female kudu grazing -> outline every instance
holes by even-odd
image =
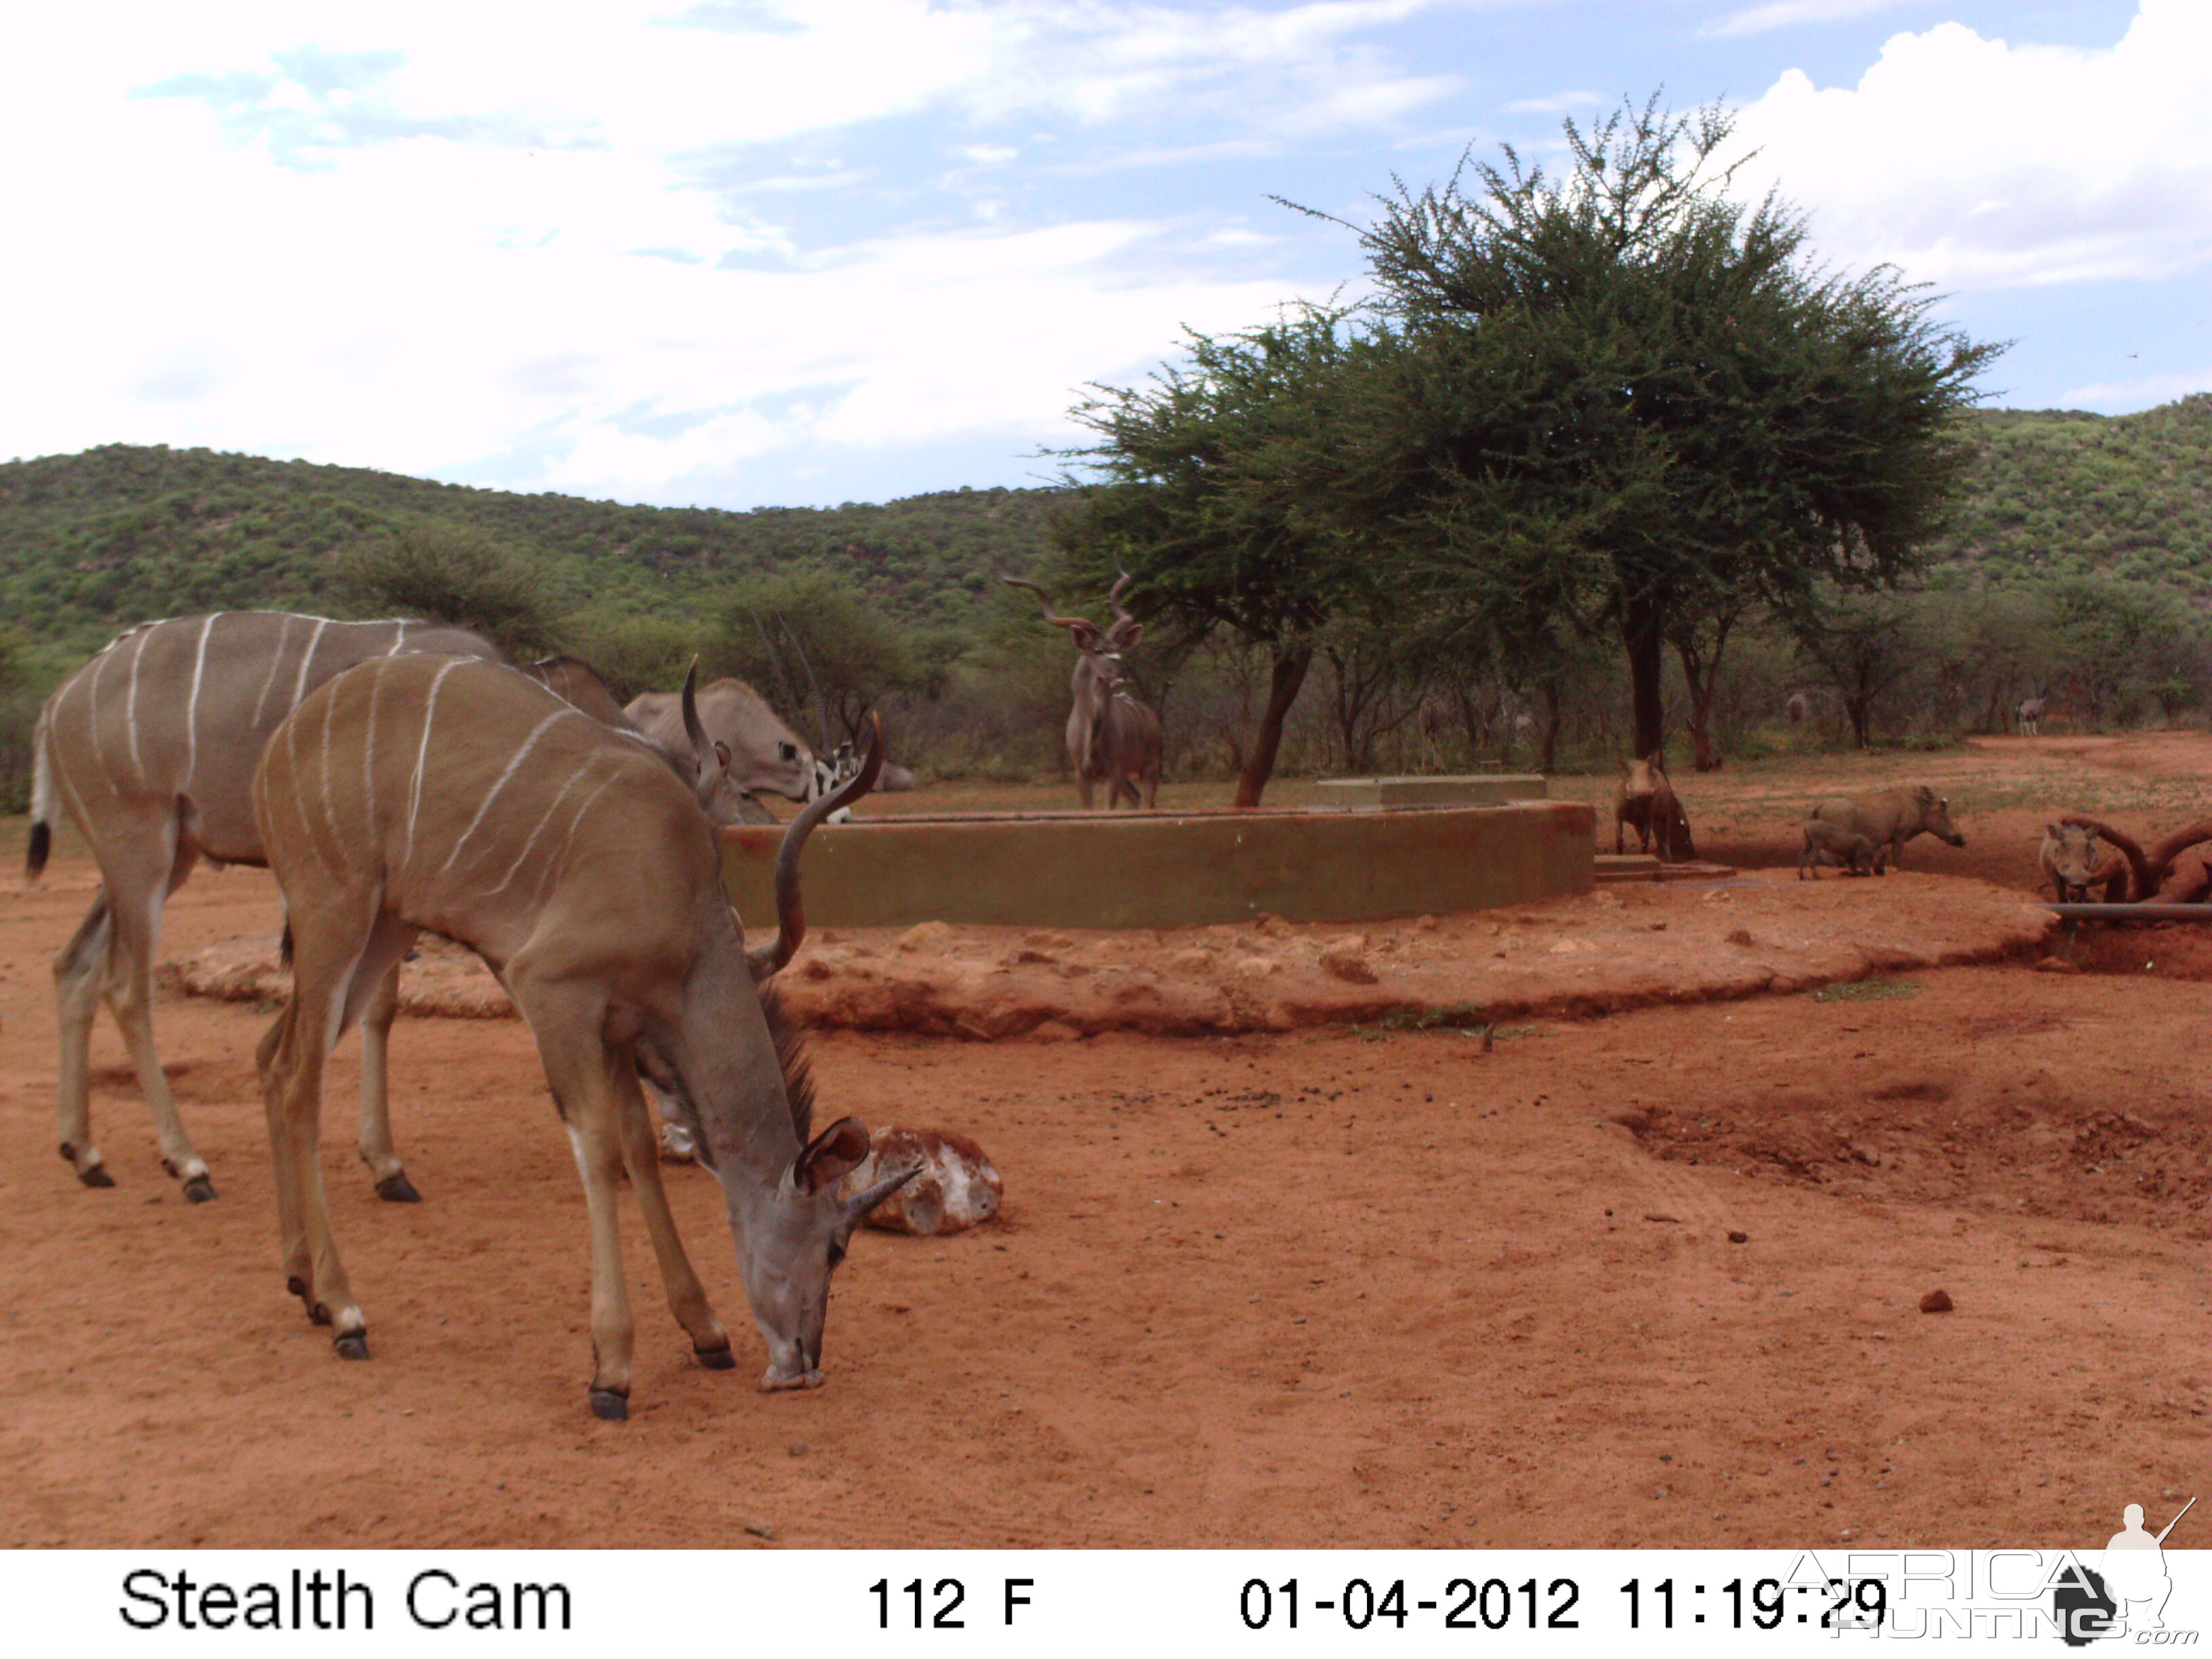
[[[368,659],[416,650],[497,658],[495,647],[459,628],[410,621],[349,623],[276,612],[246,611],[143,623],[120,635],[49,696],[37,724],[27,875],[43,871],[58,810],[65,807],[92,851],[103,884],[88,915],[54,963],[60,1014],[58,1148],[87,1187],[113,1185],[90,1133],[88,1050],[98,999],[104,996],[125,1040],[156,1128],[165,1166],[195,1203],[216,1196],[206,1167],[187,1137],[153,1042],[150,984],[165,902],[202,857],[218,864],[264,862],[248,795],[254,767],[270,732],[305,696],[338,672]],[[386,1041],[397,1002],[396,971],[366,1006],[360,1148],[384,1197],[405,1202],[416,1198],[391,1141],[385,1107]]]
[[[595,1414],[625,1416],[634,1334],[616,1229],[616,1172],[628,1169],[675,1315],[709,1367],[731,1365],[730,1340],[686,1257],[665,1196],[638,1073],[675,1100],[721,1187],[748,1296],[771,1355],[764,1388],[817,1387],[829,1280],[861,1217],[908,1177],[884,1182],[847,1202],[833,1188],[870,1151],[866,1129],[848,1117],[809,1139],[810,1090],[796,1040],[755,985],[787,962],[804,931],[796,879],[799,846],[819,819],[873,785],[882,743],[852,783],[804,809],[786,832],[776,874],[782,933],[749,957],[721,884],[719,846],[699,802],[721,781],[711,763],[688,789],[661,757],[611,732],[514,670],[463,659],[398,657],[363,665],[312,695],[272,737],[253,783],[253,810],[289,915],[295,981],[292,1001],[258,1048],[289,1284],[346,1358],[366,1358],[365,1322],[337,1258],[322,1189],[318,1154],[319,1093],[325,1057],[386,970],[424,929],[468,945],[491,967],[529,1024],[583,1177],[590,1219]],[[713,754],[693,714],[696,752]]]
[[[1107,783],[1109,811],[1120,805],[1125,793],[1131,805],[1154,806],[1162,766],[1163,732],[1157,714],[1127,694],[1128,681],[1120,653],[1135,647],[1144,630],[1119,602],[1133,578],[1122,571],[1109,596],[1116,620],[1103,632],[1084,618],[1056,615],[1048,594],[1035,583],[1002,575],[1002,582],[1036,593],[1048,623],[1068,629],[1079,657],[1071,681],[1074,702],[1065,734],[1083,808],[1091,809],[1094,783]]]

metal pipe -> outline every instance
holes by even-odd
[[[2212,903],[2116,903],[2097,902],[2057,903],[2045,902],[2043,907],[2065,921],[2212,921]]]

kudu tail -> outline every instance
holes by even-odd
[[[866,793],[876,783],[884,764],[884,745],[880,715],[872,714],[870,746],[859,772],[845,784],[809,803],[789,823],[780,846],[774,878],[780,928],[775,940],[747,951],[748,963],[756,984],[768,980],[789,963],[805,936],[805,922],[799,873],[799,858],[805,840],[821,822]]]
[[[50,752],[51,740],[47,713],[42,710],[36,725],[33,739],[33,771],[31,799],[31,823],[26,856],[26,878],[35,879],[40,876],[51,853],[55,803]]]

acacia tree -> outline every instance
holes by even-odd
[[[1362,234],[1395,350],[1359,401],[1369,419],[1346,434],[1365,480],[1350,492],[1356,513],[1380,513],[1441,587],[1474,606],[1547,588],[1583,623],[1617,629],[1629,663],[1638,753],[1662,746],[1662,652],[1752,598],[1786,617],[1811,618],[1824,580],[1858,587],[1887,582],[1915,568],[1966,455],[1956,417],[1977,398],[1970,382],[1999,350],[1930,322],[1931,297],[1886,267],[1847,279],[1811,264],[1802,217],[1771,197],[1752,207],[1728,194],[1732,170],[1720,162],[1732,119],[1716,106],[1680,117],[1660,112],[1656,100],[1583,129],[1565,123],[1572,172],[1556,181],[1505,148],[1504,167],[1480,162],[1417,194],[1401,185]],[[1534,571],[1523,554],[1533,546],[1557,568]]]
[[[893,694],[908,691],[932,696],[942,689],[953,653],[941,636],[910,635],[855,588],[826,574],[804,572],[752,579],[731,585],[721,599],[707,655],[713,672],[737,674],[768,697],[801,730],[814,727],[824,746],[833,746],[840,736],[857,744],[868,711]]]
[[[1361,553],[1342,499],[1338,464],[1343,374],[1365,346],[1343,310],[1305,306],[1268,326],[1219,338],[1190,331],[1186,361],[1163,368],[1144,388],[1098,387],[1073,414],[1098,441],[1061,454],[1085,465],[1097,480],[1054,520],[1054,539],[1073,575],[1103,588],[1118,561],[1137,579],[1128,595],[1134,614],[1168,623],[1184,645],[1223,635],[1266,649],[1271,660],[1267,696],[1240,773],[1235,805],[1256,807],[1276,763],[1285,720],[1306,679],[1321,634],[1333,617],[1375,600],[1377,573]]]

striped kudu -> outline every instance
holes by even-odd
[[[1068,630],[1079,658],[1072,679],[1073,704],[1066,730],[1066,739],[1083,809],[1091,809],[1094,783],[1107,784],[1109,810],[1119,805],[1125,793],[1131,805],[1154,806],[1162,768],[1163,732],[1158,715],[1128,694],[1129,681],[1120,653],[1137,645],[1144,629],[1119,603],[1133,578],[1121,571],[1109,596],[1115,621],[1104,631],[1084,618],[1057,615],[1047,592],[1033,582],[1002,575],[1002,582],[1032,592],[1041,599],[1047,621]]]
[[[58,811],[65,808],[91,849],[103,884],[88,916],[54,963],[60,1018],[58,1148],[86,1186],[112,1186],[90,1129],[88,1053],[97,1002],[103,995],[120,1030],[155,1125],[165,1166],[195,1202],[216,1196],[208,1170],[184,1130],[152,1036],[151,984],[165,902],[198,861],[258,865],[265,860],[250,804],[250,781],[267,737],[301,700],[333,676],[367,659],[420,650],[495,658],[496,648],[471,634],[441,624],[404,621],[349,623],[276,612],[242,611],[156,621],[125,631],[50,696],[37,722],[27,873],[35,878],[46,863]],[[360,1148],[384,1197],[410,1202],[416,1196],[392,1147],[385,1107],[386,1040],[397,1004],[396,971],[364,1009]]]
[[[585,1183],[592,1243],[592,1411],[611,1419],[626,1415],[634,1333],[616,1224],[617,1176],[628,1170],[675,1315],[710,1368],[731,1365],[730,1342],[684,1253],[663,1191],[639,1073],[674,1100],[721,1187],[750,1303],[769,1349],[767,1389],[817,1386],[829,1280],[861,1217],[907,1177],[884,1182],[848,1201],[833,1189],[870,1150],[866,1128],[848,1117],[810,1137],[811,1092],[798,1039],[757,985],[788,960],[804,931],[796,875],[799,848],[817,822],[873,785],[882,743],[852,783],[804,808],[785,834],[778,863],[779,938],[749,953],[722,886],[719,843],[701,805],[721,781],[712,766],[689,788],[663,763],[511,670],[466,659],[404,656],[364,665],[310,696],[270,739],[253,786],[254,812],[288,910],[294,949],[294,996],[258,1048],[289,1285],[348,1358],[367,1357],[366,1329],[332,1241],[317,1152],[322,1069],[331,1049],[420,931],[462,942],[486,961],[527,1021]]]

